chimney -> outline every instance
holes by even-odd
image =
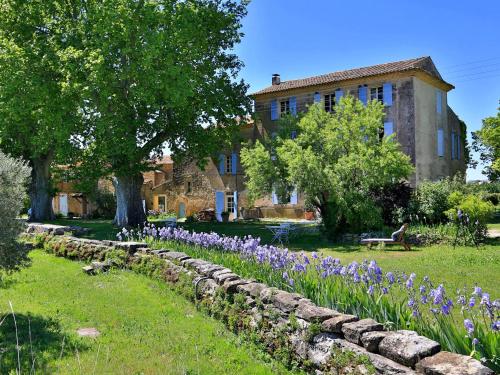
[[[272,77],[272,85],[279,85],[280,83],[280,75],[278,74],[273,74]]]

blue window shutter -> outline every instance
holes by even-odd
[[[365,105],[367,104],[367,87],[365,86],[359,86],[358,91],[358,97],[361,102]]]
[[[296,98],[297,97],[293,96],[289,98],[290,107],[290,111],[291,115],[296,116],[297,112],[297,107]]]
[[[290,198],[290,204],[295,205],[297,204],[298,200],[298,195],[296,187],[292,192]]]
[[[393,87],[392,83],[384,83],[383,86],[383,101],[385,106],[392,106],[392,95]]]
[[[232,170],[232,175],[236,175],[237,171],[237,153],[233,152],[232,155],[232,164],[231,162]]]
[[[387,137],[393,134],[394,133],[393,122],[384,122],[384,137]]]
[[[272,194],[272,202],[274,205],[278,204],[278,200],[276,192],[273,189]]]
[[[222,175],[226,174],[225,173],[225,161],[226,155],[222,154],[220,154],[219,157],[219,173]]]
[[[457,142],[456,145],[456,157],[459,161],[460,159],[461,142],[461,140],[459,134],[457,134],[456,137]]]
[[[337,104],[338,104],[343,95],[343,90],[339,89],[338,88],[335,92],[335,100]]]
[[[320,103],[321,101],[321,96],[319,92],[315,92],[314,95],[314,103]]]
[[[456,152],[455,133],[453,130],[451,133],[451,158],[453,161],[456,157]]]
[[[221,213],[224,211],[224,197],[225,199],[224,192],[222,191],[216,191],[215,196],[216,202],[216,218],[218,221],[222,221]]]
[[[234,200],[234,209],[233,214],[234,212],[234,218],[236,219],[238,216],[238,193],[236,190],[233,194]]]
[[[293,130],[292,132],[291,130],[291,138],[292,140],[296,138],[297,136],[297,131]]]
[[[275,99],[271,101],[271,120],[277,120],[278,118],[278,104],[276,99]]]
[[[444,155],[444,132],[442,128],[440,128],[438,129],[437,138],[438,156],[441,157],[445,156]]]
[[[436,112],[439,114],[443,113],[442,112],[442,93],[440,90],[436,90]]]

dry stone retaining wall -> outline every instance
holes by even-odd
[[[295,362],[315,369],[316,373],[324,373],[331,369],[332,352],[345,351],[366,356],[379,374],[478,375],[492,375],[493,371],[483,365],[478,361],[470,357],[440,350],[440,344],[420,335],[413,331],[386,331],[382,324],[371,319],[359,320],[356,316],[344,314],[328,308],[318,306],[299,294],[286,292],[249,279],[243,279],[229,269],[201,259],[194,259],[184,253],[165,250],[150,250],[145,243],[90,240],[64,236],[55,236],[50,239],[52,245],[64,244],[66,251],[63,255],[74,254],[83,249],[83,254],[95,254],[101,261],[105,252],[115,249],[123,249],[133,258],[156,257],[164,261],[169,272],[188,275],[192,282],[197,299],[203,301],[206,306],[214,306],[222,291],[223,298],[230,299],[237,295],[244,296],[244,308],[239,313],[243,320],[269,342],[286,342],[290,347]],[[366,369],[354,368],[359,373],[366,373]],[[61,232],[52,228],[52,233],[56,235]],[[46,232],[41,229],[32,232]],[[272,344],[268,349],[273,350]]]

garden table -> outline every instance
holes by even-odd
[[[270,225],[265,227],[269,230],[270,230],[273,235],[271,242],[279,241],[282,245],[283,244],[283,240],[289,241],[288,240],[290,229],[289,227],[280,225]]]

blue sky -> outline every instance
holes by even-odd
[[[500,98],[500,1],[489,0],[473,2],[458,0],[408,0],[348,1],[326,0],[253,0],[248,7],[248,14],[243,23],[244,39],[235,51],[246,64],[240,75],[249,83],[251,92],[270,85],[272,73],[280,73],[282,80],[292,79],[322,74],[334,71],[423,56],[431,56],[442,76],[457,88],[448,93],[448,102],[458,116],[466,122],[469,133],[480,128],[482,119],[496,114]],[[484,178],[479,170],[468,170],[468,179]]]

